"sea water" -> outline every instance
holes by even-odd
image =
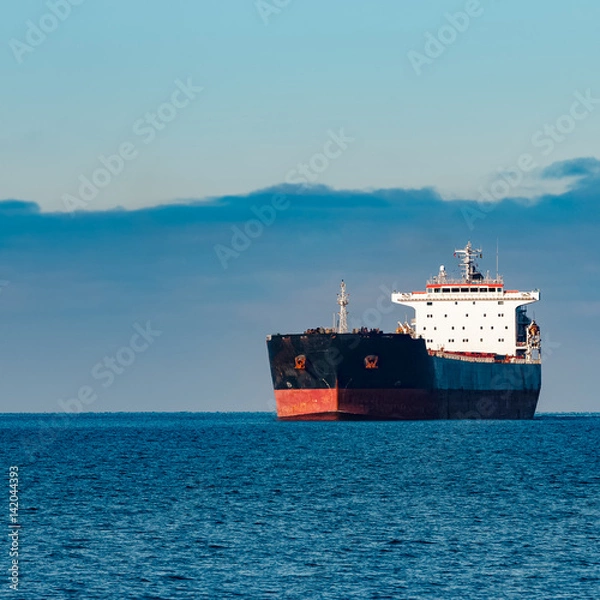
[[[600,415],[542,415],[531,421],[375,422],[278,422],[273,414],[122,414],[89,415],[0,415],[1,452],[6,492],[4,547],[0,547],[1,597],[42,599],[53,598],[117,599],[238,598],[350,599],[417,598],[600,598]],[[9,467],[18,467],[18,585],[11,589],[11,520],[15,511],[9,512]]]

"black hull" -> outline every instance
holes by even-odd
[[[539,364],[485,362],[430,356],[423,340],[400,334],[320,334],[273,336],[267,342],[278,415],[281,419],[334,420],[480,419],[532,419],[535,413],[541,385],[541,368]]]

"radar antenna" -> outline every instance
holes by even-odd
[[[475,258],[482,258],[482,249],[473,249],[470,240],[463,249],[456,249],[454,255],[455,257],[459,257],[461,259],[459,265],[461,269],[463,280],[468,283],[483,279],[482,275],[479,271]]]

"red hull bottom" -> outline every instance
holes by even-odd
[[[539,393],[534,391],[496,390],[491,391],[461,390],[373,389],[294,389],[290,390],[276,390],[275,395],[278,417],[282,420],[313,420],[318,421],[367,420],[420,420],[455,419],[531,419],[534,415]]]

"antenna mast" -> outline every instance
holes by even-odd
[[[498,281],[499,277],[499,242],[497,237],[497,243],[496,262],[496,281]]]
[[[348,313],[347,308],[346,308],[349,302],[349,296],[346,292],[346,286],[343,279],[341,283],[340,293],[337,294],[337,302],[340,307],[338,318],[338,324],[337,333],[348,333],[347,317]]]
[[[474,249],[469,241],[464,249],[456,249],[454,255],[456,257],[460,258],[460,262],[459,265],[461,269],[463,280],[467,283],[477,279],[482,279],[482,277],[478,270],[477,264],[475,260],[477,258],[482,258],[482,253],[481,249]]]

